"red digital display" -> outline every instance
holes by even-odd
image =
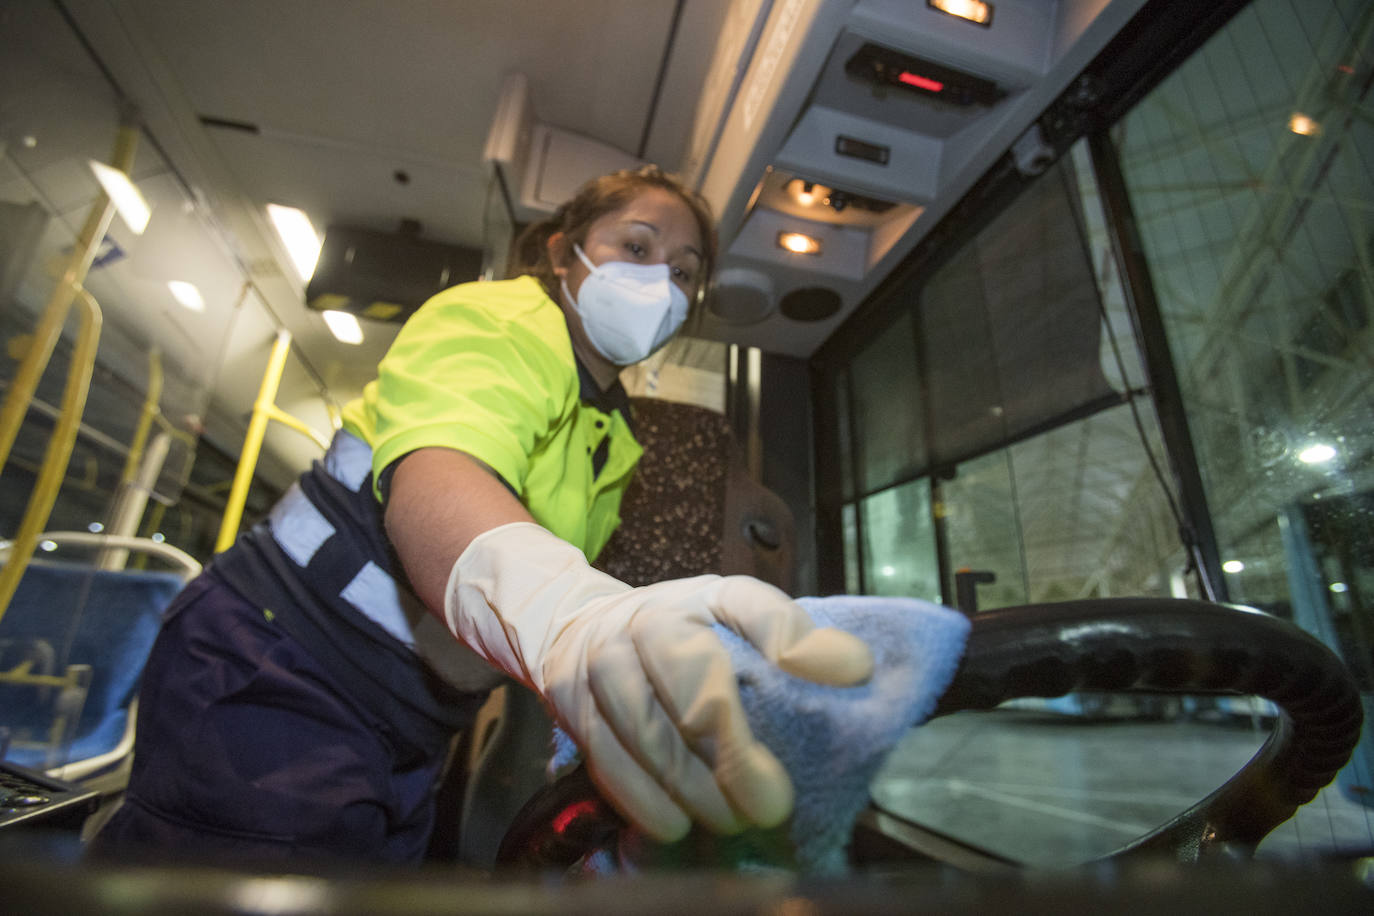
[[[899,73],[899,78],[900,82],[925,90],[938,93],[944,90],[945,84],[939,81],[932,79],[910,72],[903,72]]]

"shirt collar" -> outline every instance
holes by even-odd
[[[602,391],[590,372],[574,354],[577,367],[580,387],[579,396],[582,403],[596,408],[604,413],[619,411],[633,432],[629,396],[618,377],[609,389]]]

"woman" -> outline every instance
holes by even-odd
[[[529,273],[509,281],[460,285],[435,296],[408,321],[325,457],[293,486],[264,522],[219,556],[172,606],[145,673],[133,773],[124,804],[97,838],[101,852],[148,850],[268,857],[295,854],[410,862],[421,857],[432,826],[434,786],[453,733],[465,727],[502,671],[534,689],[578,744],[600,789],[625,816],[660,841],[677,839],[695,818],[721,833],[780,822],[791,811],[791,787],[778,762],[749,734],[727,654],[709,627],[719,621],[733,627],[789,672],[823,683],[857,684],[872,667],[866,646],[843,632],[814,629],[803,611],[777,590],[751,578],[705,576],[633,589],[588,566],[615,528],[620,498],[639,457],[618,372],[665,344],[704,295],[716,251],[709,211],[699,198],[655,167],[598,178],[520,240]]]

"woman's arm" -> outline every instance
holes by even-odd
[[[719,832],[734,832],[751,823],[769,827],[783,821],[792,806],[791,783],[784,768],[750,732],[728,653],[711,626],[727,625],[787,673],[825,684],[846,686],[867,680],[873,663],[866,645],[847,633],[815,627],[805,612],[782,592],[751,577],[702,576],[634,589],[590,567],[580,550],[540,527],[498,478],[479,461],[452,449],[426,448],[403,457],[393,473],[385,520],[387,531],[419,597],[473,650],[544,697],[559,723],[584,750],[591,775],[613,804],[656,839],[670,842],[684,835],[693,816]]]
[[[385,528],[415,590],[426,606],[443,619],[445,588],[454,563],[477,535],[512,522],[533,522],[533,518],[489,467],[468,455],[452,449],[435,447],[417,450],[400,459],[392,475],[385,517]]]

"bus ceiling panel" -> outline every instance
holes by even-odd
[[[1000,0],[987,27],[963,21],[911,0],[792,0],[758,6],[757,41],[738,52],[749,59],[717,58],[707,84],[723,84],[728,71],[745,73],[729,106],[701,106],[703,116],[720,109],[715,125],[697,124],[694,138],[717,137],[709,151],[691,150],[686,161],[701,166],[696,182],[720,215],[724,268],[758,266],[788,275],[774,286],[778,300],[792,287],[830,286],[840,299],[840,315],[813,322],[794,321],[775,308],[761,318],[754,293],[747,322],[730,323],[728,312],[709,316],[702,334],[737,343],[758,339],[768,351],[808,357],[997,160],[1016,146],[1019,162],[1034,168],[1039,145],[1032,130],[1037,118],[1144,4],[1143,0]],[[785,231],[810,236],[805,255],[783,250]]]
[[[335,141],[260,125],[255,131],[208,127],[207,132],[245,194],[254,201],[285,204],[303,209],[321,234],[329,225],[340,224],[383,231],[395,231],[404,219],[417,221],[424,236],[452,244],[482,245],[482,207],[454,205],[456,201],[484,201],[488,177],[477,162],[467,163],[449,157],[429,157],[416,152]]]
[[[543,117],[629,151],[639,144],[677,4],[671,0],[634,4],[634,15],[626,15],[622,0],[469,0],[463,3],[397,3],[386,0],[358,0],[341,6],[333,0],[239,0],[231,5],[209,0],[133,0],[131,15],[179,77],[185,93],[199,111],[377,147],[395,147],[476,167],[504,75],[516,69],[529,75]]]
[[[549,216],[587,180],[617,169],[641,167],[645,162],[614,146],[537,120],[527,78],[521,72],[508,75],[502,86],[501,95],[483,152],[483,164],[500,176],[511,221],[529,224]]]

